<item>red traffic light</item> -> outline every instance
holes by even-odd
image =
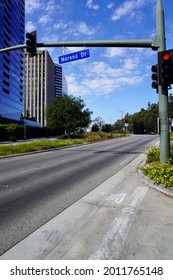
[[[160,86],[165,86],[170,88],[171,84],[173,84],[173,49],[168,49],[170,50],[165,50],[158,53],[158,73],[159,77],[158,81]]]
[[[171,56],[170,53],[164,53],[162,56],[162,60],[165,61],[169,60],[170,58],[171,60]]]

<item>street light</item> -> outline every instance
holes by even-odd
[[[115,111],[120,111],[121,113],[121,118],[123,121],[123,114],[126,110],[127,112],[127,109],[122,109],[124,110],[117,110]]]

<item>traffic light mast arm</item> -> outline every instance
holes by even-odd
[[[153,50],[157,50],[159,47],[158,43],[155,43],[155,39],[151,40],[106,40],[86,41],[75,41],[57,42],[53,42],[37,43],[36,46],[37,48],[48,47],[66,47],[66,46],[70,47],[74,46],[79,47],[120,47],[141,48],[150,48]],[[27,45],[25,43],[24,45],[20,45],[8,47],[9,48],[0,49],[0,53],[7,52],[5,51],[10,51],[19,49],[23,49],[27,48]]]
[[[1,49],[0,48],[0,53],[7,52],[7,51],[11,51],[21,49],[26,49],[27,45],[26,47],[26,44],[21,45],[13,46],[7,48]]]
[[[37,47],[128,47],[151,48],[155,50],[156,50],[160,47],[155,45],[154,46],[153,40],[98,40],[94,41],[75,41],[57,42],[51,42],[39,43],[38,42]]]

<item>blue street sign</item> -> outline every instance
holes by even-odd
[[[71,53],[60,56],[59,57],[59,64],[67,63],[70,62],[83,59],[85,58],[89,58],[90,56],[90,49],[86,49],[76,52]]]

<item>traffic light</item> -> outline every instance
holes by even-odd
[[[151,69],[152,73],[152,77],[151,75],[152,81],[152,87],[154,90],[155,88],[158,94],[158,65],[156,64],[157,65],[152,65]]]
[[[26,33],[26,37],[28,40],[26,42],[27,47],[26,50],[32,57],[36,55],[37,40],[36,31],[32,31],[34,32]]]
[[[173,48],[172,50],[168,50],[164,51],[158,53],[159,71],[159,85],[170,87],[173,82]]]

